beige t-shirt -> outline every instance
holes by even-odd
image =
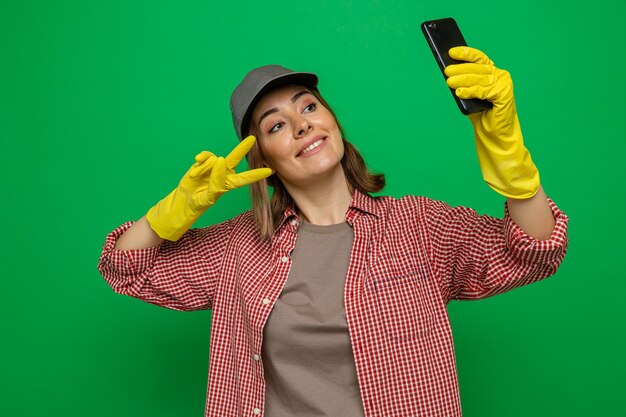
[[[264,330],[262,354],[266,382],[265,403],[265,417],[324,416],[360,417],[364,416],[354,360],[344,309],[344,285],[354,237],[352,228],[347,222],[328,226],[314,225],[302,222],[299,228],[295,247],[291,255],[292,265],[287,281],[267,320]]]

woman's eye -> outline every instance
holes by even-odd
[[[283,123],[282,122],[274,125],[270,128],[269,133],[273,133],[279,130],[283,125]]]
[[[316,108],[316,103],[312,103],[310,104],[304,108],[304,112],[311,112],[315,110]]]

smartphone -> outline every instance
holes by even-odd
[[[421,26],[422,31],[429,45],[445,79],[449,78],[444,73],[445,66],[462,63],[465,61],[458,61],[451,58],[448,54],[449,49],[456,46],[467,46],[467,45],[456,22],[453,18],[440,19],[423,22]],[[474,99],[461,99],[457,97],[454,90],[450,89],[455,100],[461,112],[465,115],[482,111],[493,107],[492,103],[486,100]]]

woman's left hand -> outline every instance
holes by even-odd
[[[458,97],[464,99],[483,99],[493,103],[493,108],[469,115],[474,128],[477,150],[483,177],[490,187],[502,195],[513,198],[529,198],[536,194],[540,185],[539,174],[524,144],[515,104],[512,79],[507,71],[497,68],[487,56],[479,50],[465,46],[450,48],[449,53],[451,58],[466,62],[461,64],[451,65],[445,68],[448,86],[453,89]]]

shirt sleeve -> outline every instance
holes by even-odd
[[[476,211],[465,207],[451,207],[440,201],[429,200],[426,204],[426,220],[431,248],[431,261],[437,273],[445,301],[481,299],[502,293],[518,287],[538,281],[554,274],[564,258],[568,243],[567,231],[568,217],[548,198],[549,205],[556,222],[550,239],[543,241],[537,240],[527,234],[514,223],[510,216],[506,204],[503,220],[486,215],[478,215]]]
[[[234,222],[232,219],[223,223],[204,228],[190,229],[176,242],[166,240],[157,246],[145,249],[123,250],[114,249],[116,240],[135,223],[126,222],[107,235],[98,264],[98,269],[109,286],[117,293],[131,296],[156,305],[176,310],[187,311],[211,309],[216,282]]]

